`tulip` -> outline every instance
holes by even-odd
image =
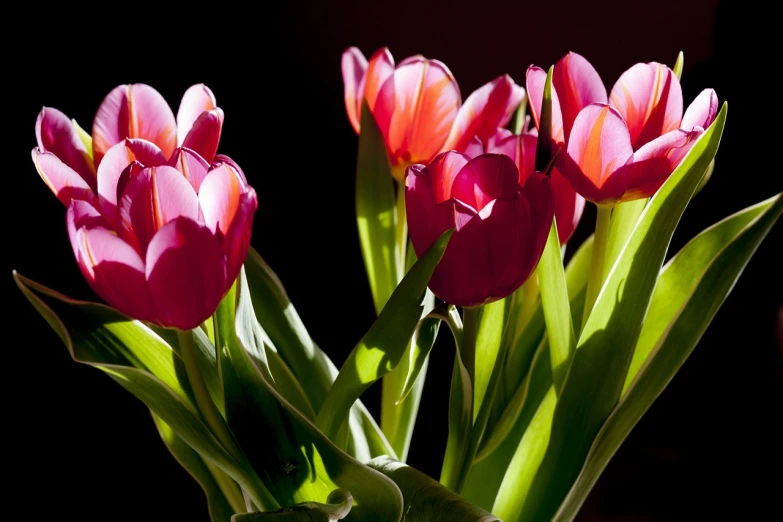
[[[154,323],[160,326],[186,330],[196,327],[212,315],[238,275],[248,250],[257,199],[254,191],[228,162],[215,165],[202,176],[199,190],[179,171],[167,165],[146,168],[136,161],[124,169],[113,185],[117,194],[111,213],[104,214],[88,200],[73,199],[68,206],[67,225],[73,251],[84,277],[98,295],[121,312],[133,318]],[[113,152],[119,153],[125,144],[118,144],[108,151],[99,169],[108,163]]]
[[[155,149],[157,166],[178,155],[179,146],[196,153],[209,164],[215,157],[222,128],[223,112],[216,105],[215,98],[210,89],[200,83],[190,87],[183,96],[176,119],[162,96],[153,88],[143,84],[119,85],[107,95],[100,106],[95,117],[91,138],[59,110],[45,107],[40,111],[36,124],[37,147],[32,152],[33,160],[42,179],[66,206],[74,199],[86,200],[96,206],[99,192],[100,166],[111,147],[128,139],[138,143],[146,142],[145,149]]]
[[[405,196],[410,235],[416,254],[421,256],[444,231],[456,229],[429,284],[433,293],[448,303],[472,308],[506,297],[520,286],[535,268],[542,253],[554,213],[553,195],[549,177],[540,173],[530,174],[524,184],[520,186],[518,170],[512,158],[499,154],[484,154],[472,159],[461,153],[450,151],[439,155],[428,165],[412,165],[406,172]]]
[[[356,132],[360,133],[361,107],[365,99],[384,138],[393,176],[401,182],[407,166],[418,163],[428,163],[441,151],[449,136],[461,102],[459,89],[449,69],[440,61],[426,59],[419,55],[407,58],[396,66],[388,48],[379,49],[368,62],[358,48],[352,47],[343,52],[342,69],[346,110],[350,121]]]
[[[568,141],[566,153],[557,165],[576,190],[587,199],[601,205],[610,205],[651,196],[660,188],[698,138],[717,116],[718,99],[714,90],[706,89],[694,100],[683,116],[683,102],[680,84],[676,76],[667,66],[656,63],[636,64],[623,74],[612,89],[608,104],[598,103],[590,104],[581,110],[575,120]]]

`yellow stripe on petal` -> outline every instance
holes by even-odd
[[[72,119],[71,121],[76,131],[78,136],[82,142],[85,146],[90,160],[93,160],[93,154],[92,139],[91,135],[79,126],[75,119]]]

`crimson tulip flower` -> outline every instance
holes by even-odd
[[[448,229],[456,229],[430,282],[430,288],[438,297],[451,304],[466,307],[476,307],[505,297],[521,286],[536,266],[542,254],[554,213],[553,195],[549,178],[541,173],[530,174],[522,186],[519,182],[519,173],[513,159],[501,154],[484,154],[472,159],[458,152],[450,151],[439,155],[427,166],[419,164],[409,167],[406,174],[405,196],[410,237],[416,254],[420,256]]]
[[[110,147],[127,139],[144,140],[162,163],[178,155],[178,145],[196,153],[209,164],[215,157],[222,128],[223,112],[216,105],[215,97],[209,88],[200,83],[190,87],[184,95],[176,118],[163,97],[153,88],[145,84],[120,85],[109,93],[101,104],[95,117],[91,137],[57,109],[44,107],[39,114],[36,124],[37,147],[33,151],[33,159],[43,180],[66,206],[74,198],[95,201],[98,190],[98,169]]]
[[[575,120],[569,137],[566,151],[558,165],[575,189],[585,198],[598,204],[611,205],[620,202],[649,197],[660,188],[698,138],[717,116],[718,99],[714,89],[703,90],[683,114],[683,102],[680,84],[676,76],[667,66],[656,63],[636,64],[623,74],[612,89],[608,103],[590,104],[581,110]]]
[[[31,154],[40,174],[59,199],[68,206],[67,225],[73,251],[83,276],[98,295],[121,312],[133,318],[183,330],[195,327],[212,315],[238,275],[249,247],[253,217],[258,205],[256,196],[237,164],[223,155],[215,155],[223,118],[222,111],[214,108],[214,98],[206,86],[194,86],[186,93],[178,115],[179,131],[168,124],[161,126],[160,104],[150,103],[152,89],[138,84],[113,90],[98,110],[92,141],[80,138],[80,130],[57,109],[43,108],[36,125],[39,146]],[[91,161],[93,149],[98,161]],[[113,139],[119,141],[105,148]]]
[[[362,99],[366,101],[384,138],[393,175],[398,181],[402,181],[406,166],[413,164],[430,162],[442,149],[448,138],[461,103],[459,88],[448,68],[440,61],[426,59],[420,55],[409,57],[396,65],[388,48],[379,49],[368,62],[359,49],[352,47],[343,52],[342,69],[346,110],[350,121],[356,132],[360,132]]]

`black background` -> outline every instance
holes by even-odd
[[[98,11],[44,10],[8,18],[3,37],[5,124],[4,269],[5,334],[3,434],[6,512],[82,520],[207,520],[204,498],[195,483],[177,465],[160,442],[146,408],[99,371],[72,362],[60,341],[21,295],[10,277],[12,269],[74,297],[95,299],[79,274],[68,244],[63,207],[39,179],[30,160],[36,116],[42,105],[57,107],[88,129],[101,99],[119,83],[146,82],[159,90],[175,109],[185,89],[198,81],[210,85],[226,115],[220,150],[241,164],[261,198],[252,242],[279,275],[314,338],[339,365],[373,320],[372,304],[361,260],[354,218],[353,192],[356,140],[343,109],[340,53],[351,44],[368,54],[387,44],[398,61],[416,52],[446,62],[459,82],[464,100],[478,86],[507,71],[520,84],[529,63],[547,67],[571,49],[593,62],[609,89],[621,72],[637,62],[673,62],[679,49],[685,52],[683,87],[686,105],[705,87],[714,87],[731,108],[713,179],[687,209],[669,252],[715,221],[781,191],[779,89],[772,80],[780,62],[767,41],[770,17],[745,2],[685,2],[670,0],[641,3],[444,2],[402,1],[391,5],[345,0],[265,6],[249,3],[246,10],[223,14],[215,5],[158,13],[147,6],[124,4]],[[783,367],[775,335],[776,317],[783,322],[779,223],[757,252],[695,352],[620,449],[586,503],[579,520],[662,520],[775,518],[780,515]],[[446,436],[446,407],[453,349],[444,335],[434,350],[409,462],[437,478]],[[589,204],[572,244],[576,245],[592,231],[595,211]],[[373,412],[379,411],[379,390],[373,387],[364,398]]]

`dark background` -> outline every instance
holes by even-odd
[[[7,503],[22,512],[82,520],[208,520],[201,492],[161,444],[146,408],[99,371],[72,362],[61,342],[15,288],[12,269],[71,296],[94,299],[79,273],[68,244],[63,208],[37,176],[29,154],[35,143],[34,122],[41,105],[57,107],[89,129],[100,100],[117,84],[143,82],[156,87],[176,110],[183,91],[195,82],[210,85],[226,115],[220,150],[239,161],[261,198],[252,242],[279,275],[314,338],[339,365],[373,320],[372,304],[361,260],[354,220],[353,192],[356,139],[344,113],[339,59],[343,48],[356,44],[367,55],[387,44],[398,61],[416,52],[446,62],[461,85],[463,99],[480,85],[507,71],[520,84],[529,63],[547,67],[571,49],[593,62],[609,89],[619,75],[636,62],[658,61],[672,64],[679,50],[686,52],[683,86],[686,105],[705,87],[713,87],[731,108],[713,179],[687,209],[669,252],[675,252],[691,237],[717,220],[783,190],[779,158],[779,89],[768,78],[779,73],[779,59],[758,39],[768,31],[769,18],[745,2],[687,2],[668,0],[641,3],[444,2],[404,1],[392,5],[345,0],[337,2],[290,3],[229,14],[205,8],[160,14],[140,6],[118,6],[122,14],[42,10],[7,22],[4,45],[5,140],[5,204],[4,293],[5,310],[4,415],[5,479],[13,485]],[[695,352],[617,453],[585,505],[579,520],[765,519],[780,516],[783,367],[775,335],[776,316],[783,322],[779,223],[758,251]],[[434,351],[409,462],[437,478],[446,437],[446,408],[453,350],[445,335]],[[577,244],[592,231],[595,213],[589,204],[572,244]],[[372,388],[364,398],[377,414],[380,390]]]

